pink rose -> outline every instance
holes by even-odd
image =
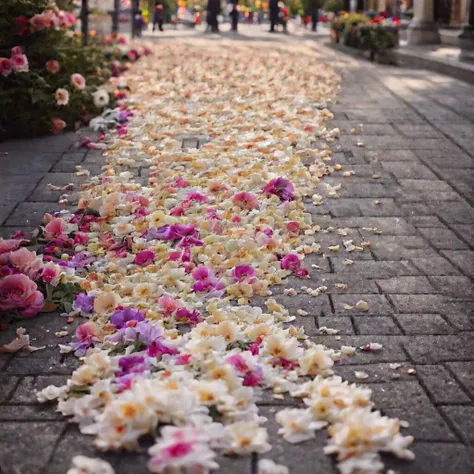
[[[19,309],[20,315],[28,317],[36,315],[42,308],[44,300],[42,293],[37,290],[37,285],[24,274],[14,274],[6,277],[0,280],[0,311],[6,311],[14,309]]]
[[[10,59],[4,58],[0,58],[0,74],[5,77],[7,77],[13,70],[13,63]]]
[[[21,244],[21,240],[13,239],[4,239],[0,238],[0,254],[2,254],[13,251],[17,250],[20,246]]]
[[[60,218],[52,218],[44,228],[44,236],[48,239],[60,239],[64,240],[67,239],[67,235],[65,233],[67,226],[65,222]]]
[[[61,270],[59,266],[51,262],[44,265],[41,275],[42,280],[46,283],[48,283],[54,286],[57,286],[61,272]]]
[[[13,63],[13,67],[16,72],[27,72],[29,71],[29,67],[28,62],[26,55],[22,54],[21,54],[14,56],[10,59]]]
[[[30,23],[35,31],[41,31],[45,28],[45,24],[41,15],[37,14],[30,19]]]
[[[12,48],[11,53],[11,57],[18,55],[22,55],[23,54],[22,47],[20,46],[16,46]]]
[[[52,133],[57,134],[61,132],[66,126],[66,122],[65,122],[59,118],[56,117],[51,119],[52,125],[51,129]]]
[[[76,74],[72,74],[71,79],[72,84],[78,89],[82,90],[85,88],[86,84],[85,78],[80,74],[78,73],[74,73]]]
[[[43,265],[41,257],[37,257],[35,253],[30,251],[25,248],[20,248],[10,254],[10,263],[20,272],[25,274],[32,279],[36,280],[41,272],[43,267]]]
[[[47,71],[54,74],[55,73],[56,73],[60,70],[60,66],[58,61],[54,60],[49,60],[48,62],[47,60],[46,67]]]

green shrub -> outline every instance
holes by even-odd
[[[111,76],[109,65],[100,48],[94,44],[86,47],[81,44],[80,35],[72,32],[74,18],[61,11],[45,0],[10,0],[0,4],[0,137],[21,137],[49,133],[52,128],[53,119],[59,119],[65,122],[67,128],[73,128],[76,123],[90,114],[100,113],[102,108],[94,105],[93,92]],[[8,73],[8,62],[19,56],[12,53],[12,48],[26,56],[27,66]],[[69,102],[65,105],[58,105],[56,95],[57,89],[65,89],[69,94]],[[72,74],[80,74],[86,79],[86,85],[84,89],[77,88],[71,83]],[[60,69],[56,72],[48,71],[47,62],[58,61]]]

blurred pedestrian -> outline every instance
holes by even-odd
[[[311,13],[312,31],[315,32],[317,31],[317,27],[319,20],[319,15],[320,1],[318,0],[311,0]]]
[[[219,32],[218,21],[217,16],[221,13],[221,9],[220,0],[208,0],[207,7],[207,21],[208,25],[211,29],[212,32]]]
[[[282,1],[280,2],[279,3],[279,20],[283,27],[283,32],[286,33],[288,32],[287,27],[287,26],[289,19],[289,11],[284,2]]]
[[[135,26],[135,32],[137,37],[141,37],[142,36],[142,32],[146,24],[141,9],[139,9],[136,14],[134,18]]]
[[[163,31],[164,11],[163,5],[159,2],[155,7],[153,21],[153,30],[154,32],[157,26],[159,30],[159,31]]]
[[[269,3],[270,28],[270,32],[275,32],[275,27],[279,22],[279,16],[280,12],[279,1],[277,0],[270,0]]]
[[[232,31],[237,32],[238,30],[238,26],[239,16],[240,14],[238,5],[239,1],[240,0],[233,0],[233,4],[232,9],[230,13],[231,23],[231,27]]]

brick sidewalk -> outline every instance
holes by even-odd
[[[341,164],[343,169],[326,178],[316,192],[325,195],[323,183],[342,184],[341,199],[327,200],[317,208],[308,200],[307,207],[321,228],[334,227],[334,233],[316,235],[326,256],[311,256],[306,261],[318,265],[308,286],[329,286],[328,292],[314,299],[302,293],[293,298],[283,295],[283,287],[274,289],[275,298],[291,310],[306,309],[315,317],[297,318],[311,338],[332,347],[379,342],[385,347],[378,353],[364,353],[343,362],[335,372],[349,380],[370,385],[376,406],[389,416],[397,416],[411,424],[406,432],[415,435],[416,462],[408,463],[388,460],[387,466],[409,474],[469,474],[474,472],[474,360],[473,280],[474,274],[473,145],[474,87],[431,73],[375,66],[350,60],[347,68],[332,125],[340,127],[342,135],[334,144],[333,162]],[[95,455],[91,439],[82,435],[50,407],[35,405],[34,391],[50,384],[62,385],[77,363],[73,357],[60,358],[54,333],[65,327],[65,320],[51,313],[13,326],[0,335],[0,344],[13,338],[15,327],[24,326],[37,343],[51,346],[32,355],[0,355],[0,473],[5,474],[65,474],[73,454]],[[72,173],[78,163],[96,173],[104,159],[97,153],[72,147],[78,136],[71,135],[0,144],[2,175],[0,179],[0,219],[4,236],[20,228],[28,229],[37,224],[43,213],[57,208],[59,193],[48,191],[46,184],[80,183]],[[273,448],[267,456],[288,466],[292,474],[334,473],[332,461],[322,453],[327,433],[318,431],[316,441],[291,446],[276,435],[275,407],[294,402],[277,401],[269,396],[260,401],[262,415],[266,415]],[[103,454],[115,467],[117,474],[144,473],[147,456],[143,454]],[[242,474],[252,472],[252,460],[221,458],[221,473]],[[351,238],[356,245],[369,240],[370,246],[363,252],[331,252],[327,246]],[[368,302],[369,312],[343,309],[361,300]],[[341,338],[319,334],[322,326],[339,329]],[[370,375],[366,380],[356,380],[354,372],[360,370]],[[336,290],[329,283],[347,283],[347,289]],[[388,366],[396,361],[403,365],[395,371]],[[343,171],[355,171],[352,177],[342,177]],[[348,236],[339,235],[335,229],[346,229]],[[293,281],[288,285],[297,288],[305,283]],[[354,265],[344,265],[344,259],[354,260]],[[410,367],[417,371],[411,375],[406,372]]]

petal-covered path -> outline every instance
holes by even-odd
[[[473,87],[443,76],[360,63],[320,45],[321,38],[297,33],[289,37],[266,35],[256,28],[244,28],[240,39],[171,33],[156,45],[155,54],[140,61],[127,76],[134,114],[121,138],[111,137],[107,158],[97,151],[73,148],[74,135],[0,144],[2,165],[0,217],[4,236],[39,223],[43,213],[58,209],[57,199],[65,191],[52,191],[46,186],[85,182],[85,178],[71,174],[77,165],[90,170],[93,184],[81,192],[82,205],[100,212],[101,219],[84,228],[84,248],[90,253],[89,272],[76,272],[87,295],[75,307],[91,320],[79,332],[78,354],[90,349],[83,365],[71,354],[60,354],[57,345],[76,341],[73,330],[88,320],[78,315],[71,325],[55,313],[16,323],[0,335],[0,343],[10,342],[17,327],[25,327],[37,346],[48,346],[35,353],[0,354],[0,473],[65,474],[75,454],[106,458],[118,474],[153,472],[192,458],[213,468],[213,451],[221,473],[256,473],[258,459],[272,459],[296,474],[337,472],[337,461],[323,452],[339,453],[342,472],[379,472],[382,468],[376,452],[383,449],[410,459],[406,446],[416,454],[414,462],[383,455],[384,467],[402,473],[470,473],[474,471],[473,298],[474,255],[472,169]],[[61,386],[73,375],[67,393],[60,391],[60,407],[64,414],[73,414],[88,437],[56,411],[57,403],[38,405],[35,392],[50,385]],[[156,442],[153,437],[141,438],[137,453],[94,451],[94,437],[100,449],[135,448],[139,436],[155,433],[156,422],[176,424],[181,429],[166,428],[149,454],[145,451]],[[370,411],[372,405],[385,416],[403,419],[400,437],[398,423]],[[331,371],[361,388],[345,385]],[[209,424],[208,411],[222,424]],[[329,377],[309,384],[317,373]]]

